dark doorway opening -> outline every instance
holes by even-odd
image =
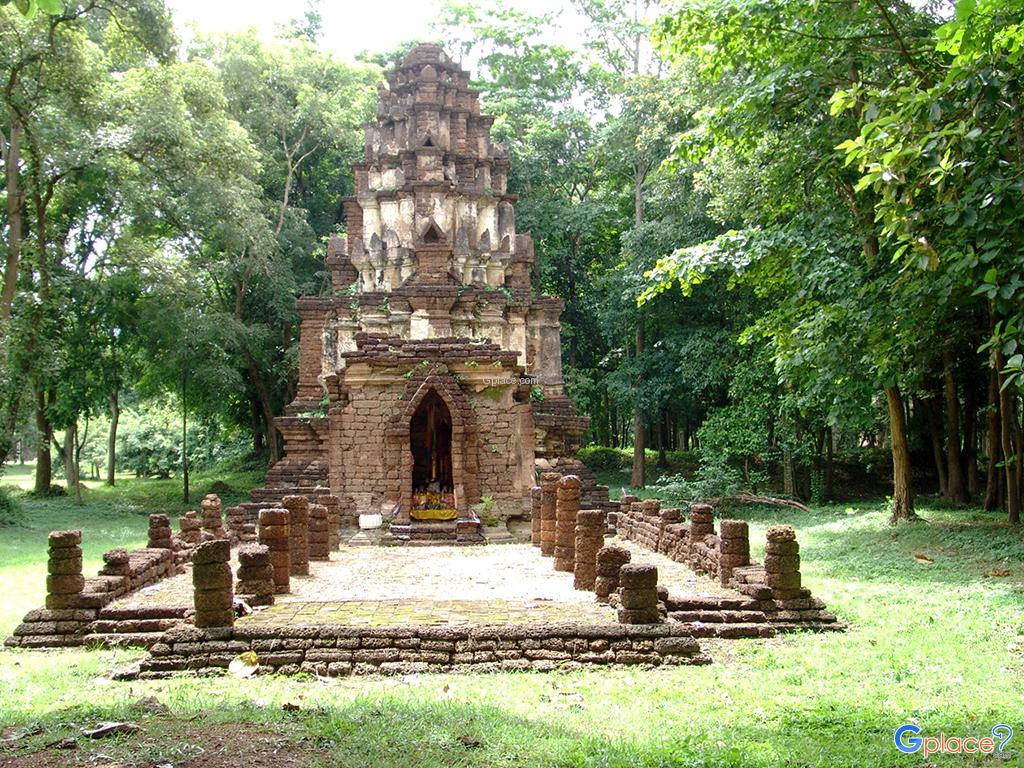
[[[452,455],[452,418],[449,410],[443,399],[432,389],[423,399],[410,421],[410,446],[413,457],[413,468],[412,487],[414,494],[450,494],[453,490]]]

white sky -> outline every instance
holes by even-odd
[[[430,23],[436,15],[443,0],[324,0],[320,6],[323,22],[322,46],[342,58],[352,60],[357,53],[367,50],[374,52],[389,51],[401,42],[412,39],[431,39]],[[293,18],[301,17],[307,8],[306,0],[166,0],[173,13],[182,39],[192,37],[187,27],[194,22],[202,32],[211,33],[243,30],[254,26],[267,40],[273,35],[275,24],[284,24]],[[567,8],[569,0],[515,0],[514,7],[525,12],[540,13],[558,8]],[[556,32],[552,36],[566,42],[582,33],[583,26],[578,20],[574,11],[567,9],[562,14],[563,24],[572,29]]]

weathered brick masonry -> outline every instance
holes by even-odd
[[[590,664],[659,666],[709,663],[689,629],[681,625],[560,625],[360,627],[352,626],[318,626],[270,627],[258,625],[209,630],[183,626],[168,631],[133,676],[157,677],[174,672],[222,673],[240,652],[255,651],[262,671],[292,674],[303,672],[327,676],[454,671],[549,670]]]

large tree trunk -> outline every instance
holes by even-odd
[[[108,435],[107,474],[106,484],[110,486],[115,486],[117,432],[120,412],[119,403],[119,393],[115,390],[108,397],[110,416],[110,423]]]
[[[987,458],[986,471],[986,491],[984,499],[984,509],[989,512],[1001,508],[1003,499],[1002,484],[1004,475],[1000,470],[999,465],[1002,459],[1001,442],[1001,432],[999,382],[998,371],[993,367],[990,372],[990,378],[986,419],[985,450]]]
[[[961,460],[961,441],[958,388],[955,376],[955,360],[951,350],[943,350],[943,372],[945,405],[947,421],[946,459],[948,480],[947,499],[954,502],[963,503],[969,501]]]
[[[633,430],[634,434],[634,447],[631,482],[631,486],[637,489],[645,487],[645,420],[642,412],[641,401],[639,391],[643,381],[642,375],[637,376],[637,395],[635,399],[634,410]],[[635,338],[637,362],[640,366],[645,342],[645,319],[642,313],[639,318]]]
[[[49,494],[52,484],[52,462],[50,446],[53,438],[53,429],[46,411],[47,400],[45,392],[39,390],[36,395],[35,412],[35,417],[38,434],[34,488],[35,493],[42,495]]]
[[[895,386],[884,387],[888,408],[890,441],[893,463],[894,484],[893,488],[891,524],[915,518],[910,452],[907,438],[903,399],[899,389]]]
[[[7,198],[6,208],[8,229],[6,262],[0,299],[0,324],[5,324],[10,317],[15,294],[23,228],[22,215],[24,196],[19,184],[20,148],[22,129],[21,123],[15,118],[10,126],[10,137],[6,141],[0,133],[0,148],[5,169],[5,186]]]
[[[782,461],[783,469],[783,494],[793,498],[797,497],[796,483],[795,478],[795,467],[792,450],[789,446],[783,449],[783,457]]]

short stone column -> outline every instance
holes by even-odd
[[[542,491],[539,485],[531,488],[531,545],[537,547],[541,547],[541,503]]]
[[[255,526],[250,526],[247,532],[247,517],[244,508],[237,506],[224,509],[224,515],[226,522],[226,528],[229,540],[233,542],[241,543],[251,541],[255,538]]]
[[[195,616],[194,620],[195,626],[201,628],[233,626],[234,620],[233,599],[233,580],[230,564],[230,542],[225,539],[218,539],[202,543],[195,550],[192,557]]]
[[[660,618],[658,590],[657,584],[658,574],[656,566],[648,564],[637,564],[629,563],[622,566],[619,573],[619,591],[620,607],[618,611],[618,622],[625,624],[647,624],[658,623]]]
[[[185,513],[179,520],[180,540],[186,544],[193,547],[201,543],[202,539],[201,523],[195,511],[191,510]]]
[[[274,579],[274,569],[271,563],[270,549],[266,546],[259,544],[248,544],[241,547],[238,552],[239,567],[237,571],[238,585],[238,593],[249,605],[271,605],[274,601],[275,584]]]
[[[558,473],[548,472],[541,475],[542,496],[541,501],[541,555],[548,557],[553,557],[555,552],[555,535],[557,492],[558,482],[562,476]]]
[[[328,507],[321,504],[310,504],[308,522],[308,558],[312,561],[329,561],[330,546],[329,515]]]
[[[203,539],[227,539],[227,533],[223,525],[221,499],[215,494],[207,494],[201,502],[202,518],[202,526],[204,533]]]
[[[104,565],[100,571],[100,575],[107,576],[130,576],[130,555],[127,549],[123,548],[116,548],[103,554]]]
[[[799,547],[794,527],[788,525],[777,525],[769,528],[767,532],[767,541],[765,547],[765,557],[766,585],[772,589],[772,597],[777,600],[790,600],[799,598],[801,590],[801,581]]]
[[[48,537],[48,574],[46,583],[47,593],[45,604],[47,609],[64,609],[74,607],[85,585],[81,544],[81,530],[51,532]]]
[[[291,495],[283,497],[282,504],[289,512],[290,542],[290,561],[291,575],[309,575],[309,539],[308,532],[309,502],[305,496],[297,495]]]
[[[691,542],[700,542],[705,536],[714,534],[714,521],[713,510],[711,506],[706,504],[692,504],[690,510],[690,522],[689,533]]]
[[[725,519],[720,522],[719,561],[719,580],[723,586],[728,585],[734,568],[748,565],[750,561],[749,532],[747,521]]]
[[[601,509],[579,510],[576,519],[574,550],[574,588],[578,590],[593,590],[597,573],[597,552],[602,548],[604,539],[605,515]]]
[[[317,503],[323,505],[327,510],[328,515],[327,519],[328,529],[328,546],[330,550],[339,550],[341,541],[341,501],[338,496],[331,494],[323,494],[316,497]]]
[[[614,526],[617,535],[627,539],[630,538],[632,520],[629,515],[633,504],[639,501],[639,497],[629,494],[623,494],[618,501],[618,510],[615,514]]]
[[[281,508],[269,508],[260,510],[258,531],[259,543],[268,547],[270,560],[273,570],[273,577],[276,594],[288,593],[290,588],[290,536],[289,511]]]
[[[631,551],[621,546],[612,545],[602,547],[597,554],[597,565],[594,589],[598,602],[607,603],[611,594],[618,590],[619,584],[620,568],[631,561]]]
[[[148,541],[147,548],[158,549],[173,549],[172,533],[169,516],[165,514],[151,514],[149,518]]]
[[[581,483],[576,475],[565,475],[558,483],[556,494],[556,509],[554,567],[556,571],[573,572],[575,559],[574,551],[575,547],[576,520],[580,507]]]

